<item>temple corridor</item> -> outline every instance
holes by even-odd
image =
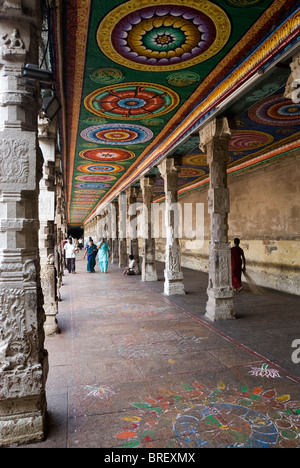
[[[157,263],[158,282],[145,284],[140,281],[140,276],[124,276],[118,266],[110,264],[108,274],[101,274],[97,266],[95,275],[86,273],[86,263],[81,252],[76,261],[76,276],[65,271],[58,312],[60,333],[46,338],[45,346],[49,354],[49,371],[46,390],[48,405],[48,431],[46,440],[26,447],[45,448],[112,448],[119,447],[134,448],[261,447],[294,447],[298,445],[300,426],[300,365],[293,364],[291,342],[299,325],[299,297],[265,289],[254,295],[247,286],[235,298],[238,313],[236,320],[212,323],[204,316],[207,274],[183,268],[186,296],[166,297],[163,293],[163,264]]]
[[[300,0],[1,0],[0,11],[0,447],[59,448],[116,448],[131,449],[190,450],[214,447],[300,448],[300,246]]]

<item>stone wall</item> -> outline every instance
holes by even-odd
[[[232,243],[234,237],[239,237],[247,259],[247,271],[251,278],[259,285],[295,294],[300,294],[300,251],[299,247],[300,229],[300,152],[294,152],[269,163],[229,177],[228,182],[230,193],[229,238]],[[193,203],[193,222],[195,222],[195,203],[204,203],[204,240],[181,239],[182,266],[202,271],[208,272],[208,261],[210,226],[210,220],[207,208],[207,186],[180,197],[180,203]],[[156,259],[164,262],[164,253],[165,239],[156,239]]]

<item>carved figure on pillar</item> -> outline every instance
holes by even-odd
[[[209,254],[209,282],[207,291],[208,295],[208,301],[206,307],[206,316],[214,321],[230,319],[234,318],[233,293],[231,274],[231,254],[230,245],[228,241],[228,214],[230,210],[229,205],[229,191],[227,185],[228,144],[231,138],[232,133],[226,118],[219,118],[212,121],[203,128],[200,132],[200,149],[207,153],[207,160],[210,172],[210,186],[208,192],[208,209],[211,219],[211,234]]]
[[[172,295],[185,294],[183,282],[183,274],[181,270],[181,262],[180,247],[178,235],[179,224],[178,201],[178,173],[181,166],[181,159],[177,158],[167,158],[158,167],[161,174],[164,180],[165,200],[165,215],[166,237],[165,266],[164,275],[165,279],[164,286],[164,293],[167,295]]]
[[[300,102],[300,53],[298,52],[293,58],[292,62],[290,63],[291,73],[291,74],[286,85],[284,95],[287,99],[291,99],[295,104],[299,104]]]
[[[157,275],[155,257],[155,240],[152,236],[151,212],[152,208],[153,198],[153,194],[155,183],[155,176],[149,177],[143,177],[140,181],[142,191],[143,201],[143,225],[144,229],[143,242],[143,251],[142,274],[142,281],[157,281]]]

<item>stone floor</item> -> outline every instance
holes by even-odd
[[[132,448],[261,447],[300,447],[300,364],[292,364],[292,341],[300,338],[299,297],[267,290],[255,295],[246,287],[235,298],[236,320],[213,323],[204,318],[206,297],[207,274],[184,269],[186,296],[168,297],[163,295],[163,264],[158,264],[159,282],[142,284],[139,277],[126,277],[117,266],[109,266],[108,274],[86,273],[86,261],[79,255],[76,275],[65,274],[58,318],[61,334],[46,339],[50,367],[47,385],[48,415],[48,432],[46,441],[26,446],[32,448],[115,448],[119,447]]]

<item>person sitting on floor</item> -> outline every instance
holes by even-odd
[[[129,255],[129,263],[128,267],[124,270],[123,274],[131,275],[135,275],[136,273],[135,271],[136,263],[133,255]]]

